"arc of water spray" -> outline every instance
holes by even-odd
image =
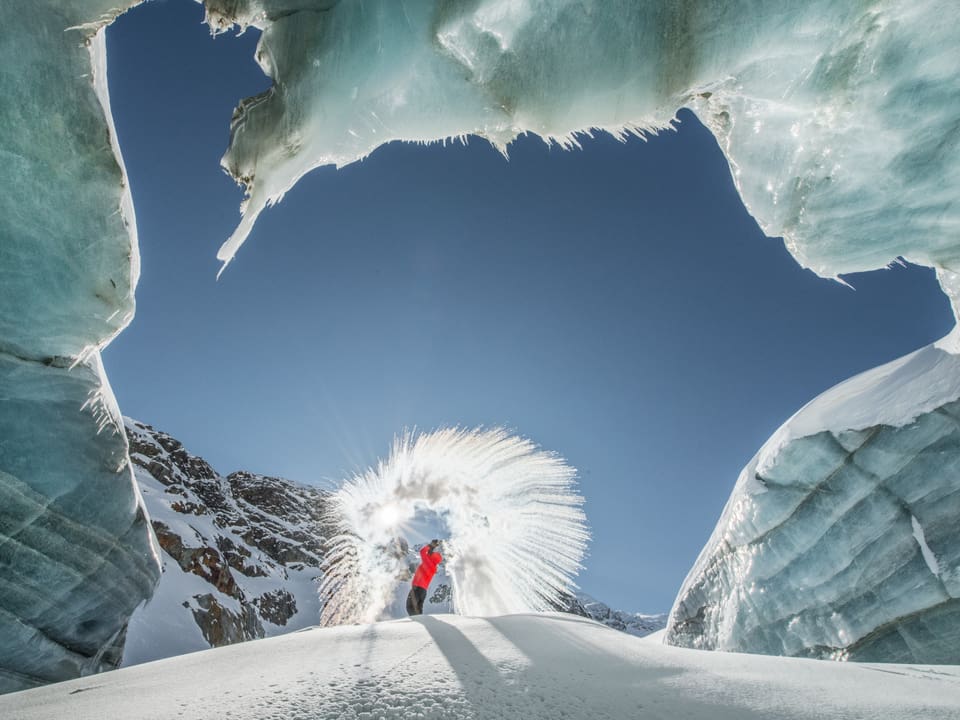
[[[472,430],[454,428],[416,435],[408,433],[395,439],[389,458],[348,480],[331,498],[328,521],[337,531],[329,543],[320,591],[324,604],[320,622],[325,625],[376,621],[384,611],[403,572],[403,554],[397,550],[397,535],[419,510],[432,510],[443,517],[451,535],[446,542],[447,572],[453,586],[455,613],[482,616],[555,609],[563,594],[571,591],[589,539],[582,497],[575,492],[576,472],[564,459],[502,429]]]

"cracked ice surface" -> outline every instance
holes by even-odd
[[[0,427],[0,692],[71,678],[115,666],[119,662],[127,620],[136,606],[151,594],[158,574],[157,558],[145,513],[133,487],[125,437],[116,428],[117,407],[104,380],[98,357],[71,369],[46,366],[0,354],[0,395],[3,399]]]
[[[960,357],[933,345],[844,382],[812,401],[778,431],[743,471],[716,530],[684,583],[669,619],[667,643],[698,648],[868,661],[939,663],[960,663],[960,483]],[[941,398],[930,407],[931,394]]]
[[[0,63],[7,71],[0,75],[0,154],[5,164],[0,198],[0,548],[0,692],[89,673],[117,665],[126,623],[134,607],[151,594],[159,569],[154,543],[132,476],[120,416],[100,364],[98,349],[125,326],[132,314],[138,259],[131,202],[114,140],[107,101],[103,34],[80,24],[111,18],[110,2],[34,2],[6,0],[0,5]]]

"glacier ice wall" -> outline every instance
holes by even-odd
[[[140,270],[132,206],[112,126],[106,83],[106,57],[103,34],[80,24],[98,18],[112,6],[108,1],[71,3],[5,0],[0,11],[5,30],[0,46],[0,58],[6,71],[0,80],[4,100],[0,107],[0,151],[4,160],[3,191],[0,195],[0,268],[3,290],[0,299],[0,350],[27,359],[75,359],[104,344],[130,322],[134,307],[133,290]]]
[[[768,235],[782,235],[797,260],[824,276],[883,267],[898,256],[937,268],[957,269],[958,187],[960,183],[960,98],[955,77],[960,38],[954,30],[960,10],[931,0],[908,3],[880,0],[854,2],[757,3],[751,0],[684,1],[474,0],[470,2],[334,2],[327,0],[206,0],[209,22],[220,29],[234,23],[264,28],[257,59],[276,83],[269,91],[240,105],[224,166],[246,186],[248,196],[239,228],[221,249],[219,258],[229,263],[263,208],[276,201],[306,172],[324,164],[349,164],[391,140],[428,142],[479,134],[503,149],[518,133],[531,132],[565,145],[576,143],[576,134],[598,128],[619,134],[665,128],[680,107],[689,106],[718,137],[745,202]]]
[[[133,480],[121,419],[100,363],[99,349],[130,320],[139,264],[131,203],[112,128],[106,89],[104,35],[95,30],[112,16],[111,2],[42,2],[7,0],[1,4],[0,72],[0,156],[4,161],[0,211],[0,564],[0,692],[73,677],[117,665],[126,622],[134,608],[151,593],[159,572],[156,548]]]
[[[409,582],[404,549],[413,538],[406,538],[418,513],[427,512],[440,516],[449,534],[443,536],[446,575],[452,584],[455,613],[478,616],[556,609],[563,594],[573,591],[572,576],[579,570],[588,537],[581,497],[574,493],[575,471],[560,456],[538,449],[533,443],[500,430],[445,429],[396,439],[389,459],[345,482],[329,503],[331,525],[340,529],[329,544],[321,589],[324,625],[377,621],[403,581]]]
[[[0,681],[0,691],[14,690],[44,682],[64,680],[114,666],[119,662],[127,620],[138,604],[151,595],[158,573],[155,551],[138,493],[133,488],[125,437],[116,432],[117,411],[97,358],[70,369],[22,360],[0,352],[0,439]]]
[[[686,580],[671,613],[666,639],[668,643],[698,648],[867,661],[939,663],[960,663],[960,372],[960,356],[945,349],[954,337],[848,380],[816,398],[780,428],[743,471],[715,531]]]

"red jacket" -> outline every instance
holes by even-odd
[[[438,564],[442,561],[442,556],[439,552],[430,553],[429,545],[426,545],[420,549],[421,562],[412,580],[412,586],[427,589],[436,572]]]

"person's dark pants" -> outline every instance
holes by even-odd
[[[408,595],[406,603],[406,610],[409,616],[421,615],[423,610],[423,606],[426,598],[427,590],[424,588],[413,586]]]

